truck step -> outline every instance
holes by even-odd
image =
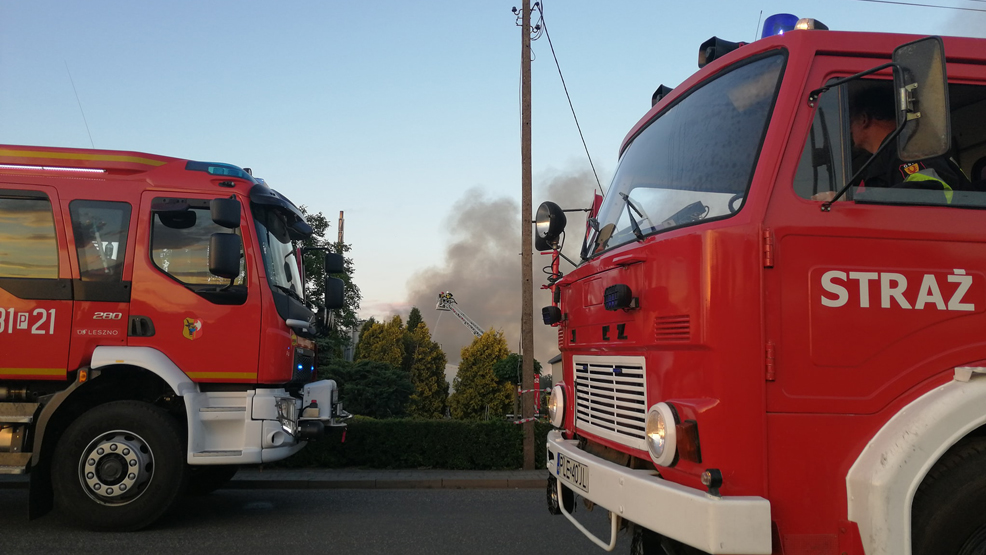
[[[31,453],[0,453],[0,474],[25,474],[32,455]]]
[[[11,402],[7,403],[0,403],[0,423],[17,423],[28,424],[33,422],[35,412],[39,405],[38,403],[16,403]]]

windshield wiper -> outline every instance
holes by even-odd
[[[304,303],[304,299],[294,290],[291,288],[280,285],[273,286],[278,289],[299,301]]]
[[[642,219],[644,216],[633,204],[626,193],[620,192],[619,194],[626,204],[628,208],[627,212],[630,220],[632,230],[634,235],[638,241],[643,241],[644,236],[637,221],[633,216],[633,212],[636,212]]]

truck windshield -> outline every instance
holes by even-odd
[[[271,287],[278,289],[300,301],[304,302],[304,292],[296,255],[296,250],[289,236],[286,217],[275,209],[262,206],[254,205],[253,209],[259,244],[268,281]]]
[[[656,233],[703,221],[728,217],[740,209],[749,186],[777,92],[786,57],[779,53],[727,70],[690,93],[682,100],[663,112],[637,135],[623,153],[619,166],[599,212],[589,244],[592,255]]]

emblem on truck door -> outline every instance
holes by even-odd
[[[202,336],[202,325],[201,320],[193,318],[185,318],[184,323],[183,336],[192,341]]]

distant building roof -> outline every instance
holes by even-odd
[[[562,362],[562,356],[560,353],[548,361],[548,364],[551,365]]]

